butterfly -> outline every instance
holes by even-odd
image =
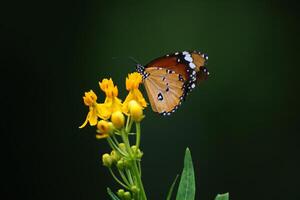
[[[143,78],[143,83],[153,111],[163,115],[170,115],[175,112],[185,99],[188,94],[195,88],[198,82],[207,79],[209,72],[205,66],[207,62],[208,58],[207,54],[195,51],[185,51],[181,52],[178,52],[160,57],[151,61],[145,66],[137,64],[136,68],[137,72],[141,74]]]

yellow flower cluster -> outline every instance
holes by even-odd
[[[147,107],[147,103],[139,89],[139,85],[140,85],[142,81],[142,77],[139,73],[135,72],[128,75],[126,79],[126,88],[129,92],[123,103],[118,97],[118,88],[114,84],[112,79],[103,79],[99,84],[101,90],[105,93],[106,97],[104,103],[97,103],[97,97],[95,93],[91,90],[89,92],[85,92],[85,96],[83,98],[84,104],[89,107],[89,111],[86,118],[84,122],[79,128],[85,127],[88,122],[92,126],[97,125],[97,130],[98,134],[96,135],[97,139],[109,137],[109,134],[115,129],[119,129],[123,127],[125,122],[125,118],[123,113],[128,116],[131,116],[134,121],[138,122],[143,119],[143,109]],[[110,118],[111,122],[108,121]]]
[[[126,79],[126,88],[129,92],[129,93],[125,100],[123,104],[123,112],[128,115],[129,113],[129,103],[131,100],[135,100],[141,107],[145,108],[147,105],[147,104],[142,94],[139,89],[138,90],[140,84],[142,81],[142,77],[139,73],[135,72],[128,75],[128,76]]]

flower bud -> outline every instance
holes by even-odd
[[[111,157],[114,163],[115,162],[116,163],[119,159],[120,161],[120,157],[119,153],[114,150],[112,150],[110,154]]]
[[[115,128],[116,127],[117,129],[121,129],[124,125],[125,121],[125,118],[122,112],[121,111],[117,111],[113,113],[112,112],[111,120]]]
[[[132,147],[131,145],[132,152],[133,150],[134,156],[135,154],[138,159],[142,158],[143,154],[143,152],[134,145]]]
[[[124,168],[124,161],[123,160],[119,160],[118,162],[117,160],[117,167],[119,170],[123,170]]]
[[[125,191],[123,189],[119,189],[117,192],[118,197],[122,199],[123,199],[123,198]]]
[[[138,187],[134,185],[131,187],[131,191],[134,193],[138,193],[140,191]]]
[[[142,158],[143,154],[143,153],[141,150],[140,152],[140,148],[138,151],[137,158],[140,159]]]
[[[132,145],[131,148],[134,154],[138,153],[137,152],[137,147],[134,145]]]
[[[124,167],[129,168],[133,165],[132,164],[130,160],[125,159],[123,160],[124,164]]]
[[[119,148],[124,151],[126,151],[126,147],[124,143],[119,143]]]
[[[111,132],[112,130],[112,125],[111,123],[104,120],[100,120],[97,124],[97,129],[98,129],[100,133],[107,133],[107,134]]]
[[[112,159],[110,155],[106,153],[102,155],[102,159],[103,165],[110,168],[112,164]]]
[[[144,117],[143,113],[143,109],[135,100],[131,100],[128,105],[130,116],[131,114],[132,119],[136,122],[140,122]]]
[[[124,200],[131,200],[131,193],[127,191],[126,191],[123,196],[124,198]]]

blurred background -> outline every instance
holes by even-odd
[[[299,73],[299,7],[296,2],[279,0],[211,1],[206,0],[190,1],[52,1],[10,1],[1,7],[1,90],[2,108],[1,133],[2,187],[10,199],[61,199],[84,200],[109,199],[105,191],[108,186],[115,191],[119,188],[113,181],[108,172],[101,164],[99,156],[109,150],[105,140],[96,141],[94,127],[78,128],[84,120],[88,111],[82,100],[83,93],[93,88],[101,102],[104,97],[98,86],[98,81],[105,77],[112,77],[119,88],[121,98],[125,98],[125,76],[136,69],[127,57],[132,56],[144,65],[153,59],[174,51],[195,50],[206,52],[209,56],[208,68],[212,76],[188,96],[186,101],[174,115],[164,118],[152,112],[149,106],[146,110],[146,118],[142,124],[143,179],[149,200],[165,199],[167,191],[176,175],[181,173],[185,148],[190,147],[193,157],[197,187],[196,199],[211,200],[219,193],[229,192],[232,199],[299,199],[299,193]]]

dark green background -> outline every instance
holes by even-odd
[[[134,70],[134,65],[125,57],[132,56],[144,64],[159,56],[176,51],[197,50],[209,53],[208,68],[211,74],[210,78],[193,92],[181,108],[172,117],[164,118],[151,112],[150,106],[145,112],[147,116],[142,125],[143,179],[149,200],[164,199],[167,191],[176,174],[181,172],[185,147],[189,146],[193,157],[197,183],[197,199],[212,200],[217,193],[230,192],[232,199],[248,200],[257,199],[299,199],[299,193],[299,74],[299,5],[291,1],[158,1],[125,1],[31,1],[13,2],[1,7],[1,80],[2,118],[1,122],[2,176],[2,187],[11,199],[55,199],[86,200],[107,199],[106,188],[118,189],[105,168],[101,166],[100,155],[108,150],[106,142],[94,140],[94,128],[77,129],[85,118],[88,110],[83,104],[82,97],[85,91],[92,89],[97,92],[100,102],[104,97],[98,87],[98,81],[105,77],[112,77],[119,88],[121,98],[125,97],[125,76]]]

